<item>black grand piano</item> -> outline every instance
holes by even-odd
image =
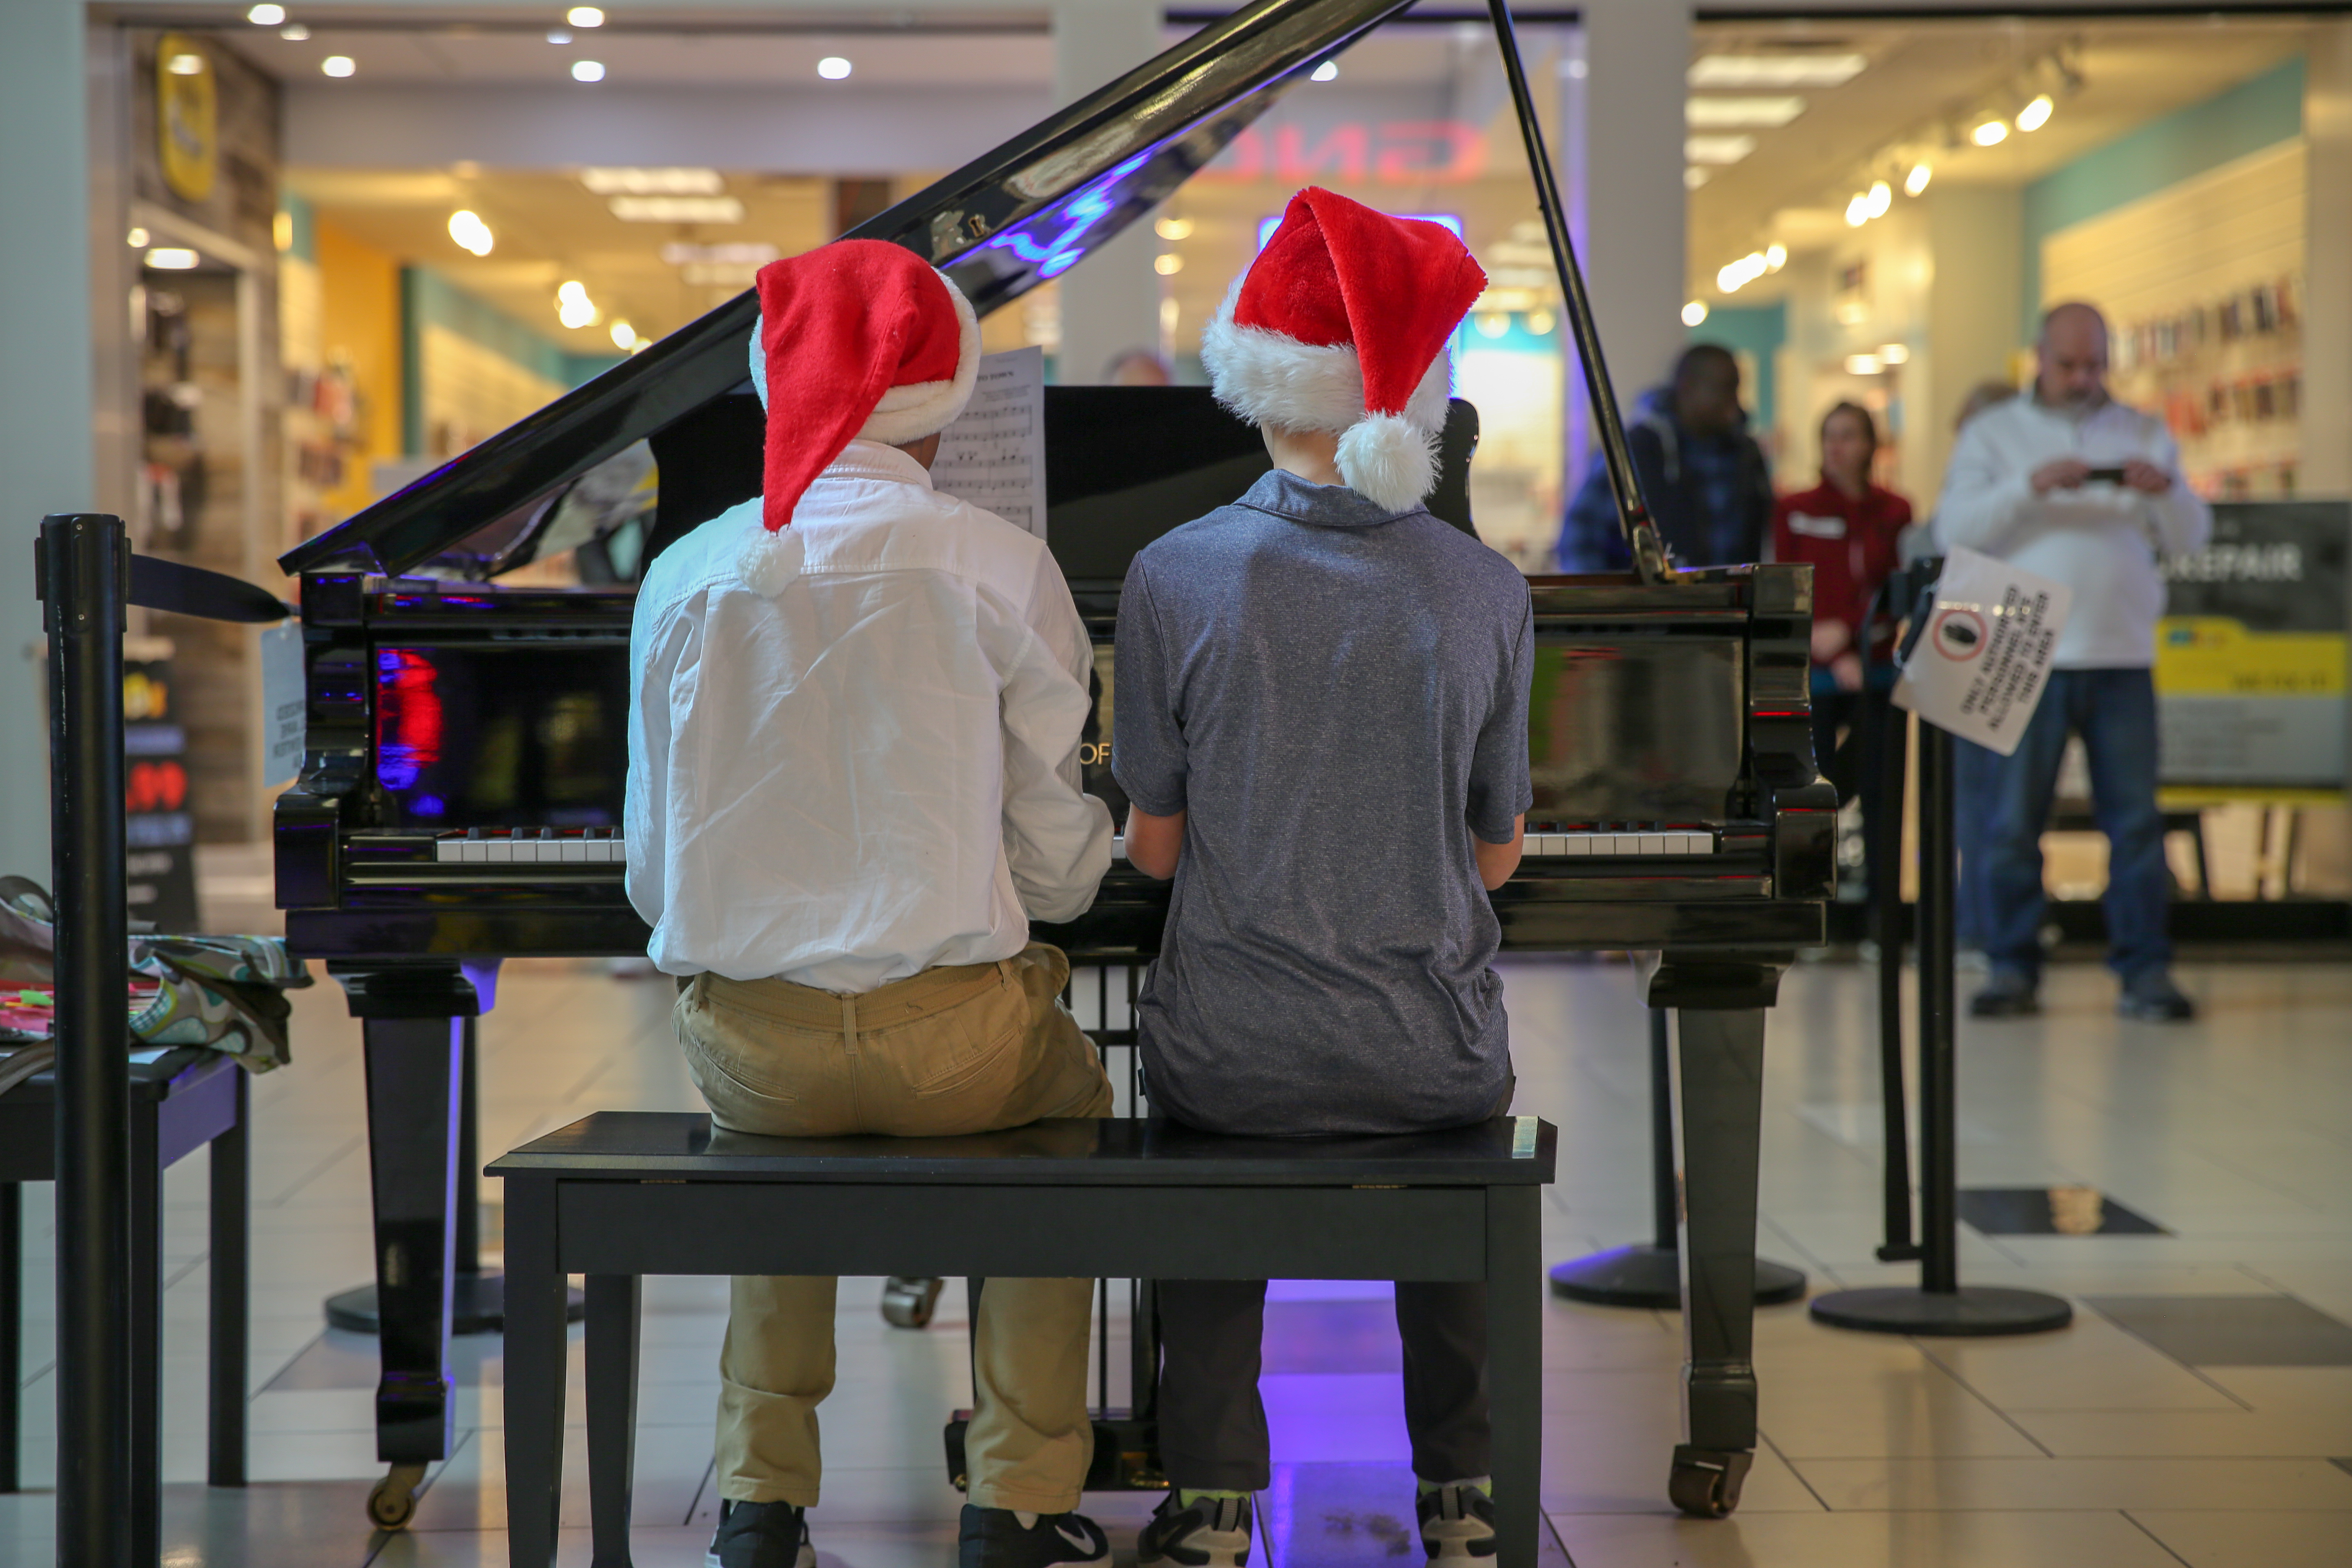
[[[276,890],[294,952],[326,961],[363,1024],[382,1348],[376,1522],[404,1524],[425,1466],[449,1451],[452,1318],[494,1313],[473,1258],[470,1039],[503,957],[643,954],[648,934],[623,893],[622,805],[633,583],[669,542],[758,491],[761,416],[746,376],[755,301],[748,292],[280,560],[299,579],[308,698],[305,767],[275,808]],[[1532,579],[1538,654],[1530,724],[1537,795],[1522,869],[1492,898],[1513,951],[1633,950],[1653,1006],[1680,1008],[1686,1427],[1668,1489],[1689,1512],[1728,1512],[1756,1439],[1751,1300],[1764,1012],[1795,949],[1823,941],[1835,799],[1814,773],[1807,702],[1810,569],[1764,564],[1677,570],[1643,513],[1501,0],[1494,16],[1636,566],[1629,574]],[[906,246],[950,273],[982,314],[1005,305],[1152,210],[1299,79],[1409,0],[1258,0],[852,232]],[[1150,538],[1242,492],[1267,463],[1259,440],[1193,388],[1050,388],[1046,403],[1048,538],[1096,641],[1104,678],[1088,786],[1122,809],[1108,764],[1108,655],[1127,562]],[[1088,915],[1036,931],[1083,964],[1139,963],[1155,952],[1168,890],[1117,863]],[[1454,405],[1433,510],[1465,530],[1475,411]],[[506,588],[500,574],[568,550],[583,587]]]

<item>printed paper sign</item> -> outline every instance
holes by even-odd
[[[262,696],[263,788],[275,788],[296,778],[303,759],[305,737],[305,698],[301,630],[298,622],[289,620],[260,633],[260,657]]]
[[[2053,656],[2071,606],[2072,590],[2066,585],[1966,548],[1955,548],[1947,555],[1927,625],[1916,638],[1895,689],[1894,701],[1945,731],[2005,755],[2013,754],[2045,687]]]
[[[964,413],[944,431],[931,474],[935,489],[992,512],[1042,540],[1046,532],[1045,479],[1042,348],[1033,347],[982,357],[978,367],[973,393]]]

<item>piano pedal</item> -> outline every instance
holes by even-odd
[[[896,1328],[922,1330],[931,1321],[944,1282],[940,1278],[890,1277],[886,1281],[880,1303],[880,1312],[885,1321]]]

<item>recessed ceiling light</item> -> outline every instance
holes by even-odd
[[[710,244],[674,241],[663,245],[660,253],[663,262],[673,266],[707,265],[745,266],[755,269],[779,258],[781,252],[774,245],[763,242],[726,242]]]
[[[352,77],[355,72],[355,63],[351,57],[342,55],[331,55],[322,60],[320,68],[322,73],[330,78],[343,79]]]
[[[264,3],[252,5],[247,13],[247,21],[260,26],[275,26],[284,22],[286,16],[285,8],[282,5]]]
[[[1682,308],[1681,320],[1685,326],[1695,328],[1704,323],[1709,313],[1708,308],[1704,300],[1691,300]]]
[[[1712,175],[1708,170],[1693,165],[1686,165],[1684,174],[1684,182],[1686,191],[1696,191],[1707,184]]]
[[[151,243],[150,231],[143,226],[133,226],[127,233],[126,241],[129,247],[135,248],[143,248]]]
[[[719,170],[695,167],[589,167],[580,170],[580,181],[590,193],[602,195],[717,195],[724,192],[724,181]]]
[[[565,20],[572,26],[583,28],[593,28],[602,26],[605,19],[605,13],[599,7],[588,5],[572,6],[567,11]]]
[[[632,325],[625,320],[612,322],[610,335],[616,348],[625,351],[633,350],[636,342],[636,335]]]
[[[1859,227],[1870,221],[1869,196],[1864,193],[1856,193],[1850,200],[1844,210],[1844,219],[1849,226]]]
[[[282,40],[299,42],[309,40],[311,31],[305,26],[299,24],[290,24],[280,28],[278,34]]]
[[[205,63],[202,56],[194,52],[182,52],[173,55],[168,60],[167,68],[171,75],[194,76],[204,74]]]
[[[1693,128],[1717,129],[1748,127],[1776,128],[1788,124],[1803,112],[1807,101],[1801,96],[1789,95],[1739,97],[1692,97],[1685,100],[1686,123]]]
[[[1885,344],[1877,352],[1876,357],[1882,365],[1899,365],[1906,363],[1910,356],[1907,345],[1898,342]]]
[[[605,75],[605,68],[602,62],[592,59],[581,59],[573,62],[571,67],[571,76],[577,81],[591,83],[602,81]]]
[[[1872,353],[1859,353],[1847,356],[1844,362],[1844,367],[1848,374],[1859,376],[1875,375],[1881,372],[1883,366],[1879,356]]]
[[[734,196],[657,195],[624,195],[609,197],[608,209],[615,218],[627,222],[735,224],[743,221],[743,204]]]
[[[1867,193],[1867,205],[1870,216],[1874,217],[1883,216],[1891,207],[1892,189],[1885,180],[1874,181]]]
[[[1777,272],[1785,265],[1788,258],[1788,252],[1784,245],[1774,243],[1767,247],[1764,255],[1768,270]]]
[[[1834,87],[1851,79],[1868,65],[1864,55],[1841,52],[1752,55],[1706,55],[1694,62],[1687,72],[1688,86],[1698,89]]]
[[[1914,165],[1906,175],[1904,184],[1906,194],[1914,197],[1921,195],[1928,186],[1933,177],[1933,171],[1930,164],[1923,161]]]
[[[567,45],[574,39],[572,34],[568,30],[558,28],[546,33],[546,41],[554,45]]]
[[[2018,131],[2029,132],[2038,130],[2050,120],[2054,109],[2054,100],[2047,93],[2038,95],[2021,110],[2015,117]]]
[[[837,56],[830,56],[821,58],[817,65],[817,72],[822,79],[831,80],[845,79],[853,73],[852,62],[845,58]]]
[[[1192,220],[1179,216],[1166,216],[1158,220],[1155,226],[1155,232],[1162,240],[1180,241],[1190,237],[1195,228]]]
[[[1991,147],[2005,140],[2009,133],[2009,128],[2006,122],[1995,116],[1980,121],[1969,132],[1970,140],[1979,147]]]
[[[155,247],[145,252],[144,262],[148,268],[162,270],[193,270],[199,265],[200,258],[194,249],[183,247]]]
[[[1311,74],[1310,80],[1317,82],[1328,82],[1337,79],[1339,73],[1336,60],[1325,60],[1317,67]]]
[[[1689,163],[1724,165],[1738,163],[1754,152],[1756,144],[1755,137],[1742,134],[1712,134],[1687,137],[1685,141],[1685,159]]]
[[[494,238],[488,226],[476,214],[469,210],[459,210],[450,216],[447,226],[452,241],[478,258],[488,255],[494,247]]]
[[[1160,276],[1171,276],[1181,270],[1183,264],[1182,256],[1173,252],[1165,252],[1155,258],[1154,269]]]

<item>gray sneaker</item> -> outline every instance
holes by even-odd
[[[2116,1007],[2118,1016],[2129,1020],[2150,1022],[2190,1022],[2196,1017],[2196,1004],[2175,985],[2168,972],[2159,969],[2146,972],[2125,982]]]
[[[1489,1494],[1474,1486],[1450,1483],[1418,1496],[1416,1508],[1420,1532],[1426,1558],[1432,1563],[1492,1559],[1496,1552],[1495,1506]]]
[[[1179,1493],[1172,1489],[1139,1535],[1136,1558],[1139,1568],[1152,1568],[1166,1562],[1185,1568],[1246,1568],[1250,1553],[1255,1500],[1202,1497],[1188,1507],[1179,1507]]]

